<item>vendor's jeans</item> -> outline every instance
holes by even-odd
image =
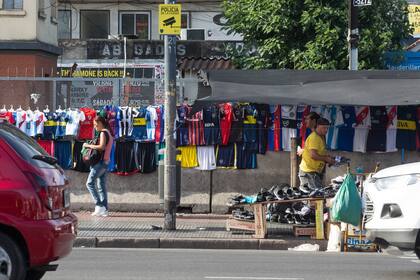
[[[313,190],[322,188],[322,174],[315,172],[305,172],[301,170],[299,170],[300,187],[301,186],[305,186],[305,185],[309,188]]]
[[[96,206],[104,206],[108,211],[108,203],[106,185],[106,176],[108,164],[103,161],[101,161],[95,165],[90,167],[90,171],[86,185],[93,199]]]

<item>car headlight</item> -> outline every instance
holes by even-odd
[[[409,174],[411,175],[392,176],[394,177],[379,178],[374,181],[370,181],[374,184],[378,191],[380,191],[392,189],[398,187],[404,187],[409,185],[413,185],[417,183],[419,178],[420,174]]]

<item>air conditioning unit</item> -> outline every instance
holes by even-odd
[[[189,28],[185,29],[181,29],[181,40],[206,40],[207,38],[207,36],[206,29],[192,28]]]

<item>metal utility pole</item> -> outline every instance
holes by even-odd
[[[164,80],[165,98],[165,141],[166,147],[164,159],[164,229],[169,230],[176,230],[176,145],[174,137],[174,125],[176,110],[176,36],[172,35],[164,35],[164,66],[165,76]],[[165,4],[175,4],[175,0],[165,0]]]
[[[349,70],[358,70],[358,44],[359,40],[358,19],[358,9],[359,8],[354,5],[354,0],[348,0],[348,5],[349,5],[348,9],[349,13],[348,18],[349,23],[348,24],[348,32],[349,52]]]

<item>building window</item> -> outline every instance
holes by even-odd
[[[23,9],[23,0],[3,0],[3,9]]]
[[[51,18],[52,20],[56,20],[57,18],[57,0],[51,0],[50,4],[51,6]]]
[[[43,19],[47,18],[46,17],[45,8],[45,0],[38,0],[38,16]]]
[[[81,30],[80,35],[81,39],[107,39],[109,34],[110,26],[110,11],[90,10],[81,10],[80,13]]]
[[[120,15],[120,34],[125,35],[137,35],[138,39],[142,39],[146,40],[150,39],[150,14],[147,12],[121,12]]]
[[[72,27],[71,20],[71,11],[69,10],[59,10],[58,13],[58,39],[71,39],[71,32],[72,30],[71,25]]]

